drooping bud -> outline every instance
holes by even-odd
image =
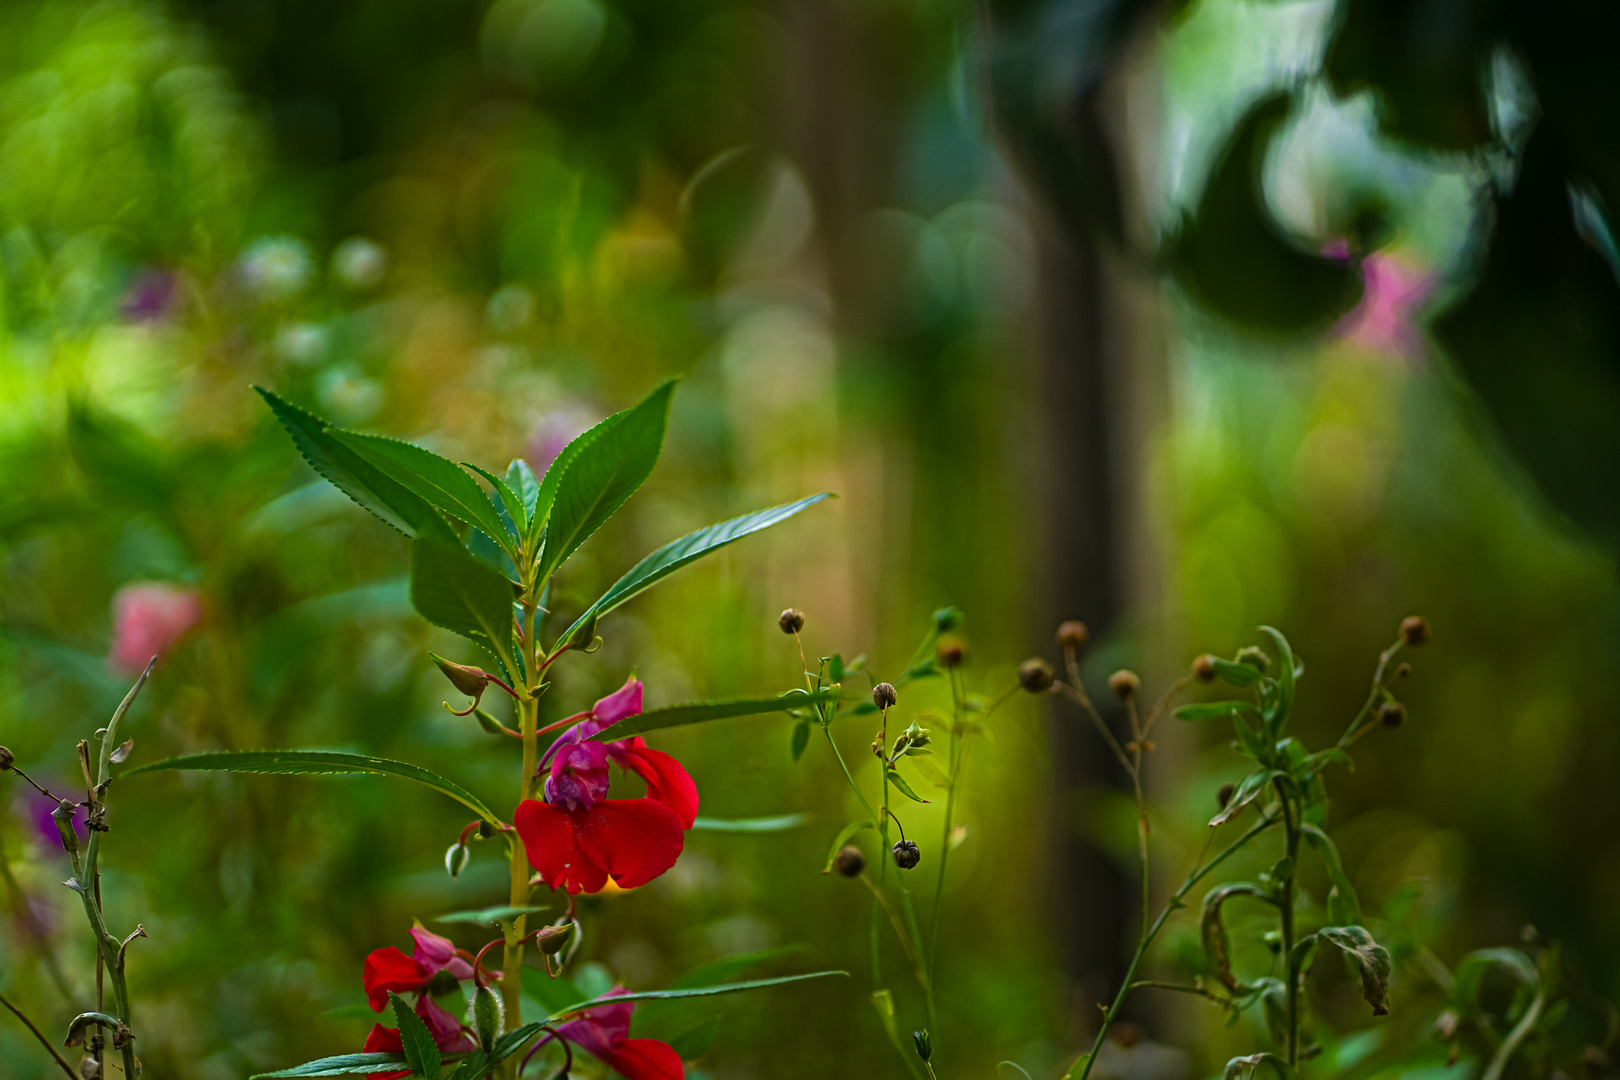
[[[492,1051],[494,1040],[500,1035],[502,1024],[502,997],[494,987],[480,984],[476,989],[469,1007],[470,1025],[485,1052]]]
[[[791,635],[799,633],[803,628],[805,621],[805,617],[802,612],[789,607],[780,613],[778,620],[779,627],[784,634]]]
[[[864,869],[865,863],[864,854],[859,848],[852,846],[843,846],[834,857],[834,865],[838,872],[843,876],[852,878],[858,876]]]
[[[1198,657],[1193,664],[1193,674],[1198,681],[1206,683],[1212,682],[1216,679],[1217,675],[1213,657],[1207,653]]]
[[[63,799],[51,814],[59,833],[64,849],[71,855],[78,851],[78,839],[74,824],[76,805],[70,801]]]
[[[1230,782],[1222,784],[1217,793],[1217,800],[1221,809],[1225,809],[1229,803],[1235,791],[1235,784]]]
[[[913,1039],[918,1056],[922,1061],[927,1062],[931,1059],[932,1053],[931,1039],[928,1030],[913,1031]]]
[[[13,753],[6,747],[0,745],[0,771],[8,771],[12,766],[15,759]]]
[[[433,653],[429,653],[430,658],[458,691],[469,698],[479,699],[487,686],[489,676],[482,669],[449,661]]]
[[[1109,686],[1112,693],[1122,701],[1132,698],[1140,690],[1140,679],[1134,672],[1123,669],[1112,674],[1109,679]]]
[[[898,699],[897,692],[894,686],[887,682],[877,683],[872,692],[872,699],[881,711],[896,705]]]
[[[965,662],[966,654],[961,641],[952,640],[939,644],[936,653],[940,666],[949,669],[959,667]]]
[[[1054,669],[1044,658],[1033,657],[1024,661],[1020,666],[1017,673],[1018,681],[1021,687],[1028,692],[1033,693],[1046,692],[1054,683]]]
[[[536,932],[534,936],[535,943],[542,953],[549,956],[556,955],[566,945],[574,930],[574,922],[569,922],[559,926],[547,926]]]
[[[1398,727],[1405,723],[1407,716],[1405,706],[1398,702],[1386,702],[1380,706],[1377,714],[1381,723],[1388,727]]]
[[[1078,650],[1084,647],[1089,641],[1089,631],[1085,623],[1078,620],[1069,620],[1060,624],[1056,633],[1057,640],[1065,648]]]
[[[895,862],[900,869],[907,870],[915,868],[920,863],[920,851],[917,845],[909,840],[900,840],[893,845],[892,851]]]
[[[458,879],[460,874],[466,867],[470,860],[470,847],[459,841],[447,850],[445,858],[445,866],[452,879]]]
[[[1426,619],[1420,616],[1409,616],[1402,621],[1400,629],[1400,635],[1405,644],[1410,647],[1417,647],[1426,644],[1430,639],[1430,630]]]
[[[1249,665],[1264,673],[1269,667],[1270,659],[1263,650],[1255,646],[1245,646],[1240,648],[1235,657],[1235,662]]]

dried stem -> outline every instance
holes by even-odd
[[[29,1030],[71,1080],[79,1080],[79,1074],[63,1057],[52,1043],[26,1015],[13,1003],[0,993],[0,1004],[13,1013]]]

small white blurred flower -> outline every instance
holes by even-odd
[[[278,354],[290,363],[300,366],[310,366],[318,362],[326,352],[328,337],[328,330],[321,324],[309,322],[296,322],[281,327],[276,336],[275,347]]]
[[[360,422],[372,418],[381,408],[384,398],[383,386],[376,380],[366,377],[357,365],[350,363],[341,363],[325,370],[316,378],[316,393],[323,407],[335,417],[350,423]]]
[[[308,284],[312,270],[311,260],[305,244],[294,236],[264,237],[254,242],[244,254],[239,265],[240,276],[249,291],[264,299],[279,300],[291,298],[301,292]]]
[[[380,245],[366,237],[352,237],[339,244],[333,253],[331,263],[332,273],[343,285],[355,290],[368,289],[378,284],[386,273],[388,258],[386,250]]]
[[[511,333],[528,325],[533,317],[535,303],[532,294],[526,289],[517,285],[508,285],[492,295],[486,305],[486,318],[492,330],[500,334]]]

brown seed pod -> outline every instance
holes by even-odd
[[[805,618],[802,612],[792,608],[788,608],[781,612],[778,618],[778,626],[784,634],[793,635],[801,631],[805,622]]]
[[[1122,701],[1132,698],[1140,690],[1140,679],[1134,672],[1124,669],[1112,673],[1109,679],[1110,690]]]
[[[1426,644],[1430,639],[1430,630],[1426,619],[1420,616],[1410,616],[1402,621],[1400,629],[1400,636],[1408,647],[1416,647]]]
[[[907,870],[915,868],[920,861],[920,851],[917,845],[909,840],[900,840],[893,845],[892,851],[895,862],[900,869]]]
[[[1194,676],[1198,681],[1206,683],[1212,682],[1218,677],[1214,664],[1214,658],[1207,653],[1198,657],[1194,662],[1192,668]]]
[[[1386,702],[1379,707],[1377,715],[1381,723],[1388,727],[1398,727],[1405,723],[1408,714],[1403,704],[1397,702]]]
[[[965,662],[965,650],[961,642],[952,640],[941,643],[936,650],[937,659],[940,666],[948,669],[959,667]]]
[[[842,876],[853,878],[861,874],[864,869],[865,863],[864,854],[859,848],[852,846],[843,846],[834,857],[834,866]]]
[[[1064,647],[1078,650],[1084,647],[1089,641],[1089,632],[1086,624],[1078,620],[1067,620],[1060,624],[1056,633],[1057,640]]]
[[[1049,689],[1054,683],[1054,669],[1044,658],[1032,657],[1023,662],[1019,667],[1017,675],[1020,686],[1029,693],[1040,693]]]
[[[896,705],[898,699],[897,692],[893,685],[883,681],[875,686],[872,693],[873,700],[880,710],[885,710]]]
[[[0,746],[0,771],[5,771],[11,768],[15,760],[12,752],[4,746]]]

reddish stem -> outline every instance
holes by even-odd
[[[586,710],[555,722],[537,730],[536,735],[545,734],[580,721],[590,718],[592,714],[591,710]]]
[[[486,944],[475,956],[472,961],[475,983],[480,989],[487,986],[486,978],[489,974],[482,964],[482,958],[491,948],[497,945],[504,945],[505,941],[504,937],[494,940]]]

